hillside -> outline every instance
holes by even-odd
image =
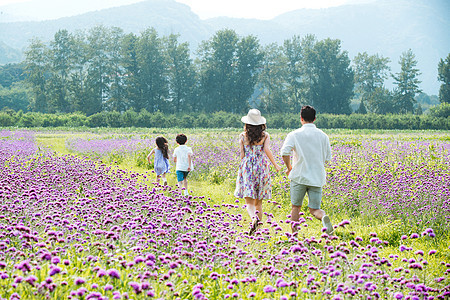
[[[0,48],[0,64],[6,63],[4,49],[12,54],[12,49],[23,50],[33,36],[46,41],[51,40],[55,32],[60,29],[66,29],[70,31],[85,30],[97,25],[121,27],[126,32],[138,33],[148,27],[153,27],[162,35],[179,32],[182,41],[188,41],[194,51],[200,42],[210,38],[218,29],[229,28],[234,29],[240,35],[256,35],[263,44],[274,42],[280,43],[294,35],[314,34],[320,39],[327,37],[341,39],[343,49],[348,51],[351,59],[359,52],[377,53],[390,58],[393,72],[398,72],[398,61],[402,52],[412,48],[418,62],[418,67],[421,71],[422,89],[429,94],[437,94],[440,85],[437,79],[437,66],[439,59],[446,57],[450,50],[449,28],[450,2],[443,0],[380,0],[366,4],[348,5],[323,9],[302,9],[283,14],[271,20],[237,19],[224,17],[202,20],[186,5],[170,0],[150,0],[139,3],[92,12],[56,20],[36,22],[18,22],[0,23],[0,43],[6,44]]]

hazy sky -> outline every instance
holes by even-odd
[[[245,18],[270,19],[285,12],[302,8],[322,8],[350,3],[367,2],[372,0],[175,0],[178,2],[186,4],[191,7],[192,11],[198,15],[201,19],[205,19],[213,17],[222,16]],[[50,19],[79,14],[95,10],[134,3],[143,1],[141,0],[0,0],[0,12],[16,15],[29,17],[40,20],[45,19]],[[15,5],[13,10],[10,4],[16,3],[21,5]]]

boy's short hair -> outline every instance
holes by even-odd
[[[315,109],[311,106],[309,105],[305,105],[307,106],[303,106],[300,113],[301,117],[302,118],[307,122],[312,122],[314,121],[316,117],[316,113]]]
[[[187,141],[187,139],[186,135],[182,134],[178,134],[176,137],[176,142],[180,145],[184,145]]]

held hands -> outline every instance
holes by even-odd
[[[288,168],[286,171],[286,176],[289,176],[290,172],[291,172],[292,168]]]
[[[277,164],[274,165],[276,172],[278,172],[282,169],[281,166],[280,166]]]

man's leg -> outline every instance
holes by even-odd
[[[291,229],[293,233],[298,231],[299,224],[298,223],[299,219],[299,215],[301,208],[301,206],[292,205],[291,214]]]
[[[329,234],[333,231],[333,227],[330,220],[329,216],[326,215],[325,211],[320,208],[321,207],[322,193],[322,188],[320,187],[308,187],[307,191],[309,200],[309,205],[308,203],[310,213],[317,219],[321,221],[322,221],[322,226],[326,228],[326,233]]]
[[[291,212],[291,229],[293,233],[297,232],[299,228],[298,227],[299,215],[304,197],[306,192],[306,186],[291,181],[290,186],[290,194],[292,207]]]

